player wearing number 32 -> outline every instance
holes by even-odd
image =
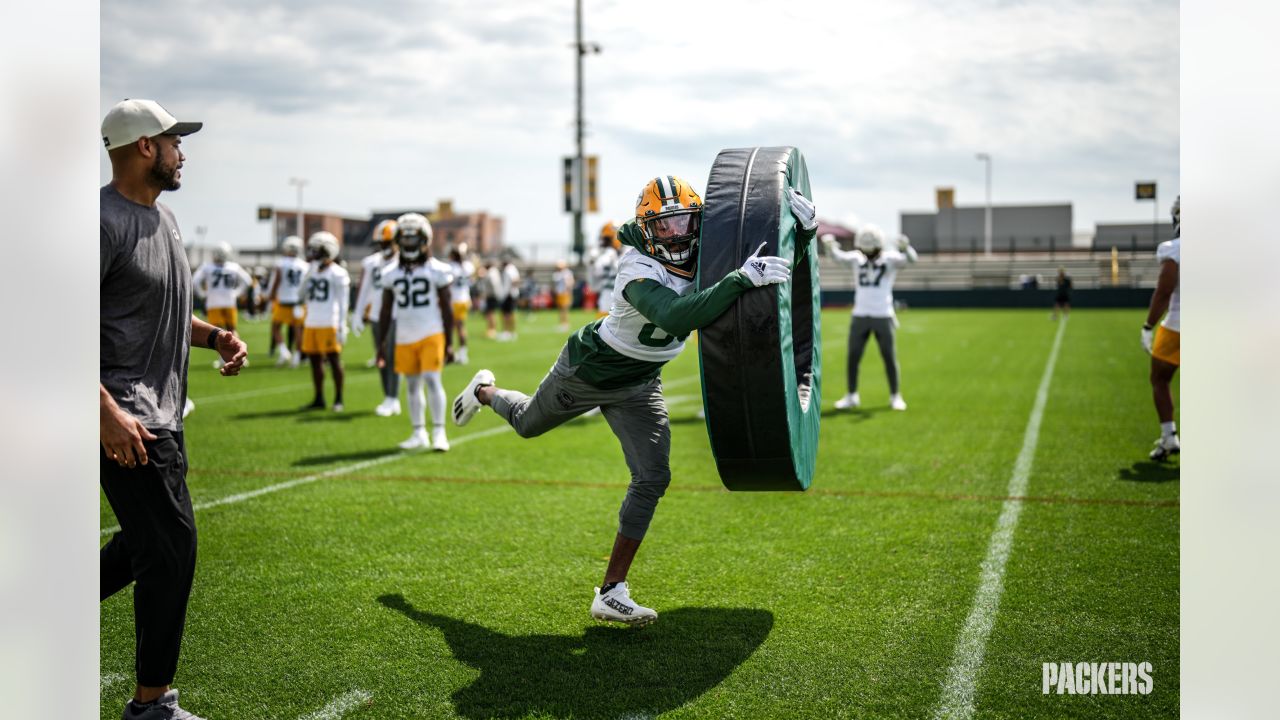
[[[335,392],[333,410],[340,413],[343,409],[344,369],[341,360],[341,353],[348,329],[346,323],[349,300],[350,278],[348,272],[335,262],[339,253],[338,241],[332,233],[321,231],[313,234],[308,241],[308,259],[312,261],[304,279],[305,317],[301,347],[302,353],[310,358],[315,396],[313,402],[302,409],[325,409],[323,390],[325,360],[329,361],[334,377]]]
[[[631,600],[626,575],[670,480],[670,428],[659,375],[666,363],[679,355],[690,332],[710,324],[745,293],[762,286],[786,282],[790,275],[788,259],[753,254],[739,270],[734,270],[705,290],[694,292],[703,202],[688,182],[668,174],[648,181],[637,200],[635,218],[618,229],[621,241],[637,250],[621,256],[609,316],[593,321],[571,335],[555,363],[532,396],[495,387],[493,373],[481,369],[451,406],[455,423],[464,426],[485,404],[491,407],[524,438],[538,436],[598,406],[620,443],[632,478],[619,512],[618,529],[602,585],[593,596],[590,612],[595,619],[642,625],[655,621],[658,613]],[[790,194],[786,197],[804,230],[797,244],[806,251],[816,225],[812,202]]]
[[[441,371],[446,359],[451,359],[450,339],[452,335],[453,315],[450,286],[453,278],[448,264],[431,257],[432,230],[427,218],[417,213],[406,213],[397,219],[397,239],[400,249],[398,263],[384,268],[381,277],[383,292],[377,331],[383,333],[394,332],[394,370],[405,377],[412,429],[412,435],[399,446],[404,449],[431,448],[439,452],[447,451],[449,446],[444,426],[447,400],[441,377]],[[387,344],[380,335],[378,344],[378,367],[386,367],[385,351]],[[429,443],[425,427],[425,407],[429,402],[433,428]]]
[[[835,402],[835,408],[842,410],[860,407],[858,388],[858,368],[870,335],[874,333],[885,366],[891,397],[891,409],[906,410],[906,404],[900,392],[895,336],[897,326],[892,291],[898,270],[918,258],[906,235],[899,235],[896,249],[886,249],[883,232],[876,225],[867,225],[856,233],[854,251],[842,251],[832,235],[824,235],[822,241],[835,259],[852,264],[856,272],[857,286],[848,342],[847,378],[848,394]]]

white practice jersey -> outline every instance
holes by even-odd
[[[336,263],[331,263],[321,270],[319,263],[312,263],[304,279],[304,300],[306,304],[306,315],[304,327],[313,328],[339,328],[345,325],[350,288],[350,280],[348,272]]]
[[[438,297],[438,290],[451,284],[453,279],[448,264],[429,257],[424,263],[407,268],[399,264],[385,268],[382,278],[385,287],[393,292],[396,335],[396,343],[402,345],[414,343],[424,338],[444,332],[443,318]]]
[[[206,298],[205,306],[210,309],[233,308],[237,305],[236,298],[253,284],[253,279],[239,264],[229,261],[220,265],[212,262],[201,265],[192,277],[192,285],[198,293]]]
[[[609,247],[601,251],[592,262],[590,272],[590,284],[593,290],[598,294],[605,290],[613,291],[619,269],[620,255],[616,249]]]
[[[278,282],[278,287],[275,288],[276,300],[282,304],[289,305],[297,304],[302,301],[302,280],[308,269],[308,263],[303,259],[296,257],[281,257],[276,261],[275,269],[279,271],[279,277],[278,281],[273,277],[273,282]]]
[[[376,322],[379,316],[384,288],[382,281],[382,276],[386,269],[396,262],[394,254],[390,260],[379,251],[366,257],[361,261],[362,271],[362,279],[357,299],[356,314],[362,314],[366,305],[369,309],[368,317]]]
[[[573,271],[566,268],[558,270],[553,273],[553,288],[555,293],[559,294],[571,292],[574,284],[574,278]]]
[[[676,357],[684,347],[684,339],[671,336],[644,317],[625,298],[623,292],[629,282],[641,279],[652,280],[682,296],[691,292],[694,286],[692,280],[681,278],[670,273],[657,261],[638,252],[623,254],[619,262],[616,285],[617,291],[613,293],[613,302],[608,315],[599,325],[598,334],[605,343],[621,354],[634,359],[655,362],[666,362]]]
[[[461,263],[450,261],[448,265],[453,278],[451,289],[452,302],[470,302],[471,297],[472,279],[475,273],[475,266],[469,261],[464,259]]]
[[[1179,286],[1174,288],[1167,313],[1161,324],[1170,330],[1180,333],[1180,280]],[[1165,241],[1159,244],[1156,254],[1158,261],[1162,263],[1166,260],[1171,260],[1179,265],[1180,271],[1180,237],[1169,241]]]
[[[910,260],[908,256],[894,249],[885,248],[873,261],[859,250],[848,251],[832,250],[833,256],[838,260],[851,263],[854,267],[856,283],[855,302],[852,314],[859,317],[891,317],[895,316],[892,289],[899,269],[907,264]],[[914,249],[908,248],[908,252],[914,253]]]
[[[497,298],[500,300],[517,297],[519,292],[520,273],[514,264],[506,264],[498,274]]]

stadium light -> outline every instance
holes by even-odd
[[[989,153],[978,153],[975,158],[986,163],[986,202],[984,222],[984,255],[989,257],[992,252],[992,208],[991,191],[992,159]]]
[[[305,241],[303,214],[303,188],[310,182],[303,178],[294,177],[289,179],[289,184],[297,186],[297,202],[296,235]]]

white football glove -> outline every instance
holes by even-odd
[[[818,225],[816,218],[816,206],[793,187],[788,187],[784,195],[792,213],[804,230],[814,230]]]
[[[305,306],[301,303],[299,303],[294,306],[293,311],[293,315],[296,320],[303,320],[305,316]]]
[[[345,345],[349,329],[346,325],[344,325],[337,329],[337,341],[339,345]]]
[[[754,286],[759,287],[770,284],[785,283],[790,276],[790,261],[784,258],[773,256],[759,256],[759,252],[766,246],[767,242],[762,242],[753,255],[748,258],[741,269]]]
[[[1148,354],[1152,353],[1153,340],[1154,336],[1154,328],[1149,329],[1144,327],[1141,331],[1141,342],[1144,349]]]
[[[910,245],[910,241],[908,236],[899,234],[897,241],[897,247],[900,252],[905,253]]]
[[[361,336],[365,328],[365,322],[363,318],[360,314],[358,314],[352,317],[351,330],[354,334],[357,337]]]

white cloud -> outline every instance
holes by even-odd
[[[602,156],[601,194],[607,216],[624,219],[642,182],[656,173],[681,173],[701,189],[716,151],[732,146],[793,144],[805,151],[820,212],[835,218],[852,214],[893,229],[899,210],[929,208],[935,185],[955,185],[961,203],[981,202],[983,169],[974,152],[994,155],[996,202],[1075,201],[1078,227],[1100,220],[1150,217],[1151,207],[1132,202],[1132,180],[1156,178],[1165,198],[1178,191],[1178,11],[1175,3],[938,1],[769,3],[754,0],[734,3],[691,3],[672,13],[638,12],[633,2],[586,2],[586,35],[605,50],[586,59],[588,151]],[[293,205],[289,176],[308,177],[307,205],[349,212],[453,198],[462,208],[483,208],[506,216],[510,242],[567,246],[570,220],[560,211],[559,161],[573,149],[573,20],[571,4],[542,2],[246,2],[149,4],[118,0],[102,7],[102,110],[121,97],[155,97],[177,114],[205,120],[207,129],[186,144],[190,154],[183,191],[166,197],[186,226],[209,225],[210,235],[243,246],[264,244],[267,231],[252,220],[257,204]],[[593,231],[606,216],[588,218]]]

